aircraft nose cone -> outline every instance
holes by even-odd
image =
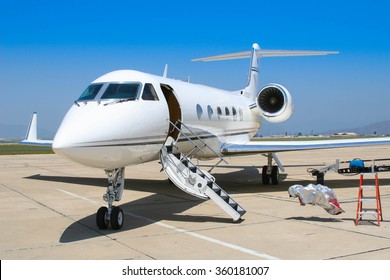
[[[69,158],[72,153],[73,155],[73,149],[79,147],[80,142],[88,137],[87,131],[85,126],[81,128],[82,122],[80,121],[76,122],[72,120],[70,122],[69,118],[65,118],[62,123],[57,132],[54,138],[52,147],[55,153],[65,156]]]
[[[56,137],[53,141],[52,147],[54,151],[58,150],[62,150],[63,149],[67,146],[65,142],[64,144],[64,141],[62,141]]]
[[[66,152],[71,146],[71,145],[70,141],[65,138],[67,137],[65,137],[57,132],[57,133],[53,141],[52,148],[55,153],[66,156],[67,153]]]

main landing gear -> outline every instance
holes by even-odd
[[[279,183],[279,170],[278,166],[271,166],[271,168],[268,167],[270,166],[265,165],[262,169],[262,183],[265,185],[269,185],[271,181],[273,185],[278,185]]]
[[[279,183],[279,169],[280,167],[283,173],[284,169],[276,155],[277,154],[271,153],[269,153],[264,156],[267,156],[268,160],[268,165],[264,165],[262,169],[262,181],[263,185],[269,185],[271,181],[272,185],[278,185]],[[278,165],[276,166],[273,165],[273,159],[275,160]]]
[[[98,209],[96,216],[96,222],[99,229],[107,229],[110,223],[113,230],[117,230],[122,228],[124,220],[124,214],[122,209],[117,206],[113,206],[113,201],[120,201],[123,192],[124,186],[124,178],[125,168],[119,168],[117,169],[109,170],[105,170],[108,177],[108,184],[106,193],[103,196],[104,201],[108,202],[108,207],[104,206]]]

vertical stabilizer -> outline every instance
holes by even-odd
[[[167,78],[168,72],[168,64],[166,64],[164,70],[163,74],[163,78]]]
[[[243,90],[243,95],[249,98],[254,100],[256,96],[256,95],[260,88],[259,85],[259,61],[257,53],[260,51],[260,46],[256,43],[255,42],[252,49],[251,60],[248,77],[248,83],[247,87]]]

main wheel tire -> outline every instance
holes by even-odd
[[[117,230],[122,228],[124,220],[124,216],[123,211],[120,207],[113,207],[111,214],[111,225],[112,229]]]
[[[263,166],[262,171],[262,181],[263,185],[269,185],[270,177],[267,173],[268,166]]]
[[[273,185],[278,185],[279,183],[279,170],[278,166],[272,166],[271,179]]]
[[[96,216],[96,221],[98,228],[102,230],[107,229],[109,223],[108,214],[108,208],[103,206],[98,209]]]

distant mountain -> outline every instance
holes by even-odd
[[[351,128],[335,129],[324,131],[318,130],[314,132],[315,134],[326,135],[332,135],[332,134],[345,132],[348,133],[355,133],[361,135],[390,135],[390,120],[384,121],[362,126],[358,126]],[[267,136],[278,135],[282,136],[287,134],[288,135],[298,135],[298,132],[292,131],[290,127],[284,123],[280,123],[275,124],[264,122],[262,127],[260,131],[258,132],[257,136]],[[303,132],[304,136],[308,134],[307,132]]]
[[[332,134],[342,132],[352,132],[356,133],[360,135],[390,135],[390,121],[381,121],[383,122],[379,122],[363,126],[352,128],[344,129],[332,130],[324,132],[323,134]]]

